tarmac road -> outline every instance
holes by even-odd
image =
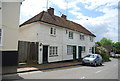
[[[67,68],[57,69],[50,71],[52,70],[44,71],[39,71],[24,73],[20,73],[19,76],[25,79],[118,79],[118,59],[111,59],[113,60],[109,62],[105,62],[103,65],[103,66],[94,67],[92,66],[78,66]]]
[[[105,62],[103,65],[103,66],[94,67],[92,66],[81,66],[81,65],[69,67],[56,69],[42,71],[38,71],[28,72],[16,74],[4,76],[4,79],[118,79],[118,69],[119,69],[118,66],[118,59],[113,59],[109,62]],[[119,61],[119,65],[120,67],[120,59]]]

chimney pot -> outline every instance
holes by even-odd
[[[49,14],[54,15],[54,8],[51,8],[51,7],[47,10]]]
[[[66,18],[67,16],[63,14],[62,14],[61,18],[67,19]]]

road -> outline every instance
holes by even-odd
[[[52,70],[44,71],[37,71],[33,72],[23,73],[18,74],[21,78],[26,79],[118,79],[118,60],[116,59],[111,59],[113,60],[109,62],[105,62],[103,65],[103,66],[94,67],[92,66],[76,66],[67,68],[57,69],[50,71]]]

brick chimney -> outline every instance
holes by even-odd
[[[67,16],[63,14],[62,14],[61,18],[64,18],[66,21],[66,18]]]
[[[47,10],[49,14],[54,15],[54,8],[51,8],[51,7]]]

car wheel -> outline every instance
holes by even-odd
[[[100,63],[100,66],[102,66],[102,63]]]
[[[83,63],[82,61],[82,65],[85,65],[84,61]]]
[[[96,61],[94,64],[95,68],[97,65]]]

